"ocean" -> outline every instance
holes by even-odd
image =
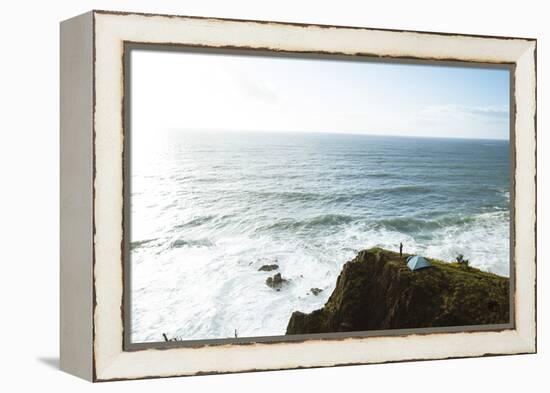
[[[132,137],[130,202],[131,214],[130,250],[131,264],[131,335],[133,343],[163,341],[162,334],[186,340],[225,338],[262,336],[284,335],[292,311],[311,312],[324,304],[332,292],[342,265],[353,258],[358,250],[378,246],[398,251],[399,243],[403,243],[404,251],[450,261],[461,253],[475,267],[504,276],[509,276],[510,180],[509,141],[499,140],[445,139],[314,133],[211,131],[171,131],[158,133],[146,140]],[[264,281],[275,272],[257,271],[263,264],[279,264],[279,272],[290,282],[279,291],[269,288]],[[323,289],[316,297],[311,288]]]

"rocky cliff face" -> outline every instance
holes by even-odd
[[[289,321],[286,334],[303,334],[393,329],[509,323],[509,279],[455,263],[447,263],[429,259],[433,266],[422,270],[410,271],[405,262],[407,255],[401,257],[396,253],[381,249],[371,249],[359,252],[356,258],[345,264],[337,280],[336,287],[324,307],[307,314],[297,311],[293,313]]]

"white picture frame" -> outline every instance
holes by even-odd
[[[98,11],[92,11],[61,23],[61,332],[61,369],[90,381],[101,381],[330,366],[527,353],[536,351],[536,39],[497,37],[346,27]],[[479,331],[461,331],[319,338],[279,342],[231,343],[208,345],[133,348],[125,345],[124,312],[124,286],[125,278],[123,240],[124,234],[124,58],[127,44],[143,44],[231,50],[251,50],[307,55],[350,56],[402,61],[458,62],[509,65],[513,71],[513,141],[514,167],[511,198],[513,203],[511,253],[515,262],[510,275],[513,282],[513,323],[506,329]]]

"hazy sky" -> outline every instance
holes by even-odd
[[[132,132],[153,132],[164,129],[224,129],[235,130],[335,132],[419,136],[509,139],[509,70],[359,62],[209,54],[133,50],[132,55]]]

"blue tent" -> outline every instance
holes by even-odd
[[[421,256],[416,255],[414,256],[409,256],[407,259],[407,265],[409,269],[413,271],[425,268],[430,267],[432,266],[430,262],[423,257]]]

